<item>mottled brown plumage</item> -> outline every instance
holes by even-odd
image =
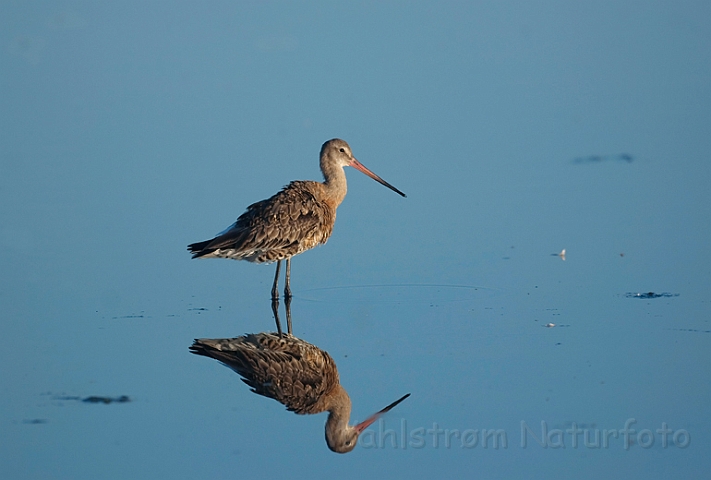
[[[335,363],[328,353],[312,345],[293,336],[280,337],[278,334],[260,333],[233,338],[221,339],[197,339],[191,349],[193,353],[205,355],[218,360],[242,376],[244,382],[251,387],[253,392],[276,400],[286,406],[287,410],[300,414],[315,414],[326,410],[328,397],[339,385],[339,377]]]
[[[331,235],[336,217],[336,210],[345,197],[347,190],[346,176],[343,170],[344,166],[352,166],[401,195],[405,195],[373,173],[356,160],[346,142],[339,139],[332,139],[322,146],[320,156],[320,166],[325,182],[305,181],[293,181],[272,197],[249,206],[233,225],[211,240],[190,244],[188,248],[195,258],[226,258],[261,263],[277,262],[277,269],[272,289],[272,298],[278,298],[277,284],[281,260],[286,260],[287,264],[285,287],[285,296],[290,297],[290,258],[325,242]]]
[[[283,337],[276,333],[257,333],[226,339],[196,339],[190,349],[192,353],[217,359],[240,375],[242,379],[255,393],[278,401],[297,414],[313,414],[329,411],[329,416],[326,423],[326,441],[332,452],[347,453],[355,447],[358,435],[381,415],[391,409],[406,398],[408,394],[356,426],[348,426],[351,409],[351,402],[345,389],[340,385],[338,372],[334,361],[328,353],[309,343],[290,335]]]
[[[268,263],[286,259],[326,242],[330,236],[335,222],[337,205],[328,197],[322,184],[310,181],[293,181],[278,193],[268,199],[250,205],[234,224],[222,234],[209,241],[189,245],[194,257],[216,257],[250,261],[256,263]]]

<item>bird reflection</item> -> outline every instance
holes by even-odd
[[[329,411],[325,427],[326,442],[330,450],[339,453],[347,453],[355,448],[358,436],[370,425],[409,396],[409,393],[355,426],[348,425],[351,411],[351,401],[346,391],[340,384],[336,364],[328,353],[313,345],[292,335],[265,332],[224,339],[196,339],[190,349],[192,353],[216,359],[239,374],[254,393],[276,400],[286,406],[287,410],[300,414],[313,414]]]
[[[283,335],[278,309],[279,309],[279,302],[278,298],[272,298],[271,303],[271,307],[275,320],[278,334],[281,338]],[[289,335],[292,335],[292,327],[291,304],[291,297],[285,297],[285,306],[287,322],[287,331]]]

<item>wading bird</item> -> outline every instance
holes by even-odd
[[[325,427],[326,442],[330,450],[339,453],[347,453],[355,448],[358,437],[362,431],[411,394],[407,394],[355,426],[350,426],[351,401],[345,389],[340,385],[338,372],[334,361],[328,353],[309,343],[290,335],[283,337],[276,333],[257,333],[226,339],[196,339],[190,349],[192,353],[216,359],[239,374],[254,393],[276,400],[286,406],[287,410],[300,414],[313,414],[329,411]]]
[[[213,239],[191,244],[187,247],[195,258],[226,258],[261,263],[278,262],[271,293],[273,299],[278,298],[278,279],[282,260],[286,260],[284,297],[291,297],[290,280],[290,258],[318,245],[326,243],[332,232],[336,216],[336,210],[346,195],[347,187],[344,167],[349,166],[353,167],[404,197],[407,196],[365,167],[354,157],[348,144],[341,139],[332,139],[323,144],[320,154],[320,168],[324,177],[324,182],[308,181],[293,181],[276,194],[268,199],[250,205],[237,221]]]

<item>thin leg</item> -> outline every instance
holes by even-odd
[[[278,311],[279,306],[279,302],[278,298],[273,298],[271,304],[272,309],[276,324],[279,337],[284,337],[280,322]]]
[[[292,336],[292,327],[291,306],[291,295],[287,296],[286,295],[284,299],[286,308],[287,326],[288,334]]]
[[[292,296],[291,290],[290,287],[290,277],[291,263],[291,259],[287,257],[286,262],[285,288],[284,293],[285,298],[291,298]]]
[[[278,287],[278,279],[280,271],[281,261],[282,260],[278,260],[277,263],[276,269],[276,273],[274,279],[273,286],[271,292],[271,296],[272,300],[278,300],[279,296]]]

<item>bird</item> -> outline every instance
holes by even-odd
[[[272,299],[279,298],[278,281],[282,259],[286,261],[284,297],[291,297],[290,278],[291,258],[318,245],[325,244],[332,232],[336,217],[336,210],[346,195],[347,185],[344,167],[351,166],[402,196],[406,195],[361,164],[353,155],[348,143],[340,139],[331,139],[323,144],[320,153],[320,168],[324,178],[324,182],[310,181],[292,181],[276,194],[271,197],[248,206],[245,212],[229,227],[212,239],[187,245],[192,258],[225,258],[260,263],[277,263],[271,294]]]
[[[300,414],[317,414],[325,411],[329,412],[325,427],[325,437],[328,448],[335,453],[348,453],[354,449],[359,435],[382,415],[410,396],[409,393],[369,417],[364,421],[354,426],[348,424],[351,411],[351,401],[345,389],[341,386],[335,362],[328,353],[313,345],[292,335],[282,336],[277,333],[264,332],[231,338],[215,339],[196,339],[189,349],[191,353],[216,359],[239,374],[254,393],[273,399],[286,406],[287,410]]]

